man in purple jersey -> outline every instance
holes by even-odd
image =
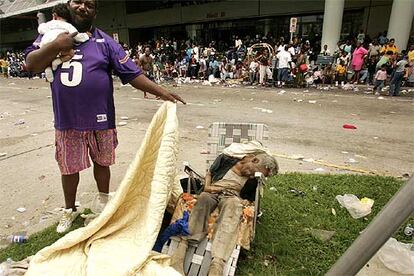
[[[26,49],[26,60],[28,70],[35,73],[43,72],[60,53],[74,48],[74,55],[71,60],[63,63],[54,73],[54,80],[51,85],[55,125],[56,157],[62,176],[62,183],[65,200],[65,209],[56,231],[60,233],[67,231],[70,227],[77,214],[75,203],[77,187],[79,182],[79,172],[90,167],[89,154],[93,162],[94,168],[94,175],[103,203],[109,191],[110,173],[109,165],[114,164],[117,139],[115,124],[115,113],[113,91],[112,71],[119,76],[123,84],[129,83],[134,87],[166,100],[185,103],[177,94],[169,92],[149,80],[128,56],[121,46],[108,35],[92,25],[97,13],[97,4],[95,0],[69,0],[67,5],[72,18],[72,24],[81,32],[87,33],[90,37],[89,41],[75,46],[73,37],[77,34],[62,33],[55,40],[41,49],[37,46],[41,39],[40,35],[33,44]]]

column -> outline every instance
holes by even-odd
[[[342,21],[344,6],[344,0],[325,0],[325,5],[323,23],[322,38],[321,45],[322,49],[326,43],[330,52],[332,53],[335,51],[338,40],[339,42],[342,25]]]
[[[395,43],[400,50],[400,51],[406,49],[409,37],[413,19],[414,13],[414,0],[394,0],[393,3],[389,22],[388,33],[387,38],[395,38]]]
[[[265,19],[264,22],[264,34],[261,36],[266,36],[270,31],[271,33],[271,19]]]

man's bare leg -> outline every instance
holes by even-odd
[[[103,193],[107,194],[109,193],[110,173],[110,168],[108,167],[102,166],[94,162],[94,177],[96,181],[99,193]]]
[[[76,194],[79,181],[79,173],[74,173],[76,174],[66,175],[62,175],[62,185],[64,193],[65,201],[65,206],[66,210],[71,208],[74,212],[76,209],[75,204],[76,198]]]

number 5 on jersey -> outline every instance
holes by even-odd
[[[67,62],[62,63],[60,76],[62,84],[69,87],[73,87],[77,86],[81,83],[82,79],[82,75],[83,67],[81,62],[77,61],[82,59],[83,55],[76,54],[73,57],[70,61],[65,61]],[[72,74],[70,74],[70,71],[72,71]]]

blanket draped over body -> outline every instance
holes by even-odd
[[[153,247],[162,222],[163,215],[171,196],[178,198],[180,191],[179,183],[176,178],[176,165],[178,149],[178,123],[176,115],[176,105],[170,102],[165,102],[153,117],[141,146],[114,196],[105,208],[99,217],[92,221],[88,226],[72,231],[50,246],[43,249],[36,254],[30,263],[29,269],[26,275],[69,275],[73,276],[94,275],[167,275],[171,276],[180,274],[168,266],[170,261],[168,256],[151,251]]]

